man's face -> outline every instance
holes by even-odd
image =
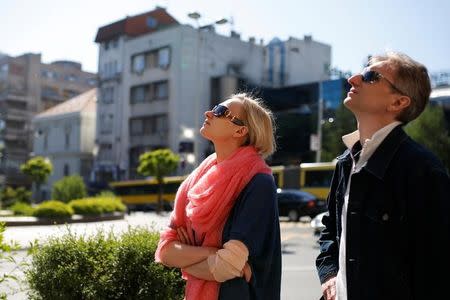
[[[375,63],[367,68],[366,71],[375,71],[382,76],[373,77],[377,79],[376,80],[364,82],[362,74],[358,74],[351,77],[347,80],[351,84],[351,88],[344,101],[344,105],[352,111],[356,116],[363,117],[367,116],[374,117],[384,117],[388,112],[388,108],[400,94],[399,92],[394,90],[395,80],[395,71],[389,64],[387,61],[384,61]]]

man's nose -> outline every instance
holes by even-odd
[[[348,83],[352,85],[352,86],[356,86],[361,84],[362,75],[360,74],[356,74],[352,76],[348,79]]]

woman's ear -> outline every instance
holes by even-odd
[[[248,135],[248,128],[245,126],[240,126],[239,129],[236,130],[234,136],[237,137],[242,137],[246,135],[247,133]]]

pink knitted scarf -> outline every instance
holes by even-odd
[[[161,249],[170,242],[178,240],[176,228],[185,227],[191,239],[195,241],[197,246],[213,247],[222,248],[222,233],[225,223],[238,196],[243,189],[257,173],[271,174],[271,170],[257,152],[253,146],[245,146],[238,149],[227,159],[220,163],[216,162],[216,154],[212,154],[201,163],[180,186],[176,195],[174,210],[171,215],[170,226],[161,233],[159,243],[155,255],[155,261],[160,262]],[[218,300],[219,283],[212,281],[207,281],[199,279],[184,272],[183,276],[187,281],[185,295],[187,300]]]

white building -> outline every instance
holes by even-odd
[[[186,162],[186,168],[178,172],[187,172],[204,159],[210,148],[207,142],[197,132],[204,118],[203,112],[248,84],[254,86],[283,86],[310,82],[328,78],[326,67],[331,63],[331,47],[314,41],[309,37],[304,41],[291,38],[287,41],[266,46],[255,43],[255,38],[244,42],[234,31],[230,37],[216,34],[213,25],[197,28],[180,24],[161,7],[150,12],[127,18],[100,28],[95,41],[99,44],[99,94],[96,143],[100,146],[95,168],[99,172],[121,173],[122,178],[135,178],[139,155],[146,151],[165,146],[176,152],[184,148],[183,158]]]
[[[53,165],[53,172],[49,178],[48,183],[42,186],[43,199],[48,199],[53,183],[65,176],[72,175],[80,175],[87,183],[93,163],[93,153],[95,148],[96,116],[96,89],[92,89],[61,104],[55,106],[37,115],[33,120],[33,124],[35,129],[34,142],[34,155],[41,156],[49,158]]]

